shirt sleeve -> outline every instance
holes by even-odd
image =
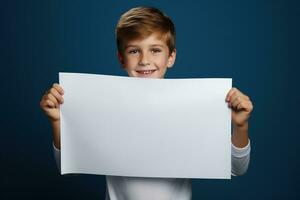
[[[232,164],[231,171],[233,176],[238,176],[242,175],[246,173],[250,162],[250,153],[251,149],[250,144],[250,140],[248,140],[248,144],[244,147],[243,148],[239,148],[235,146],[232,143],[231,148],[231,166]]]
[[[53,147],[54,155],[57,167],[59,171],[60,173],[61,171],[61,151],[55,147],[54,143],[53,142]]]

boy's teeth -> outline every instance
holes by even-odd
[[[149,74],[155,71],[156,70],[140,70],[142,71],[138,71],[138,73],[145,74]]]

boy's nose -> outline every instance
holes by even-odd
[[[138,64],[142,66],[150,65],[150,63],[147,55],[143,54],[142,53]]]

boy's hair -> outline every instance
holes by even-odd
[[[153,33],[158,33],[160,38],[165,40],[167,45],[169,49],[170,55],[175,49],[175,27],[171,19],[165,14],[157,8],[149,7],[137,7],[131,9],[122,15],[119,20],[115,30],[117,43],[117,46],[119,53],[123,54],[124,48],[124,44],[129,41],[135,39],[141,39],[145,38]]]

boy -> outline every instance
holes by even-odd
[[[121,16],[116,28],[116,33],[118,52],[118,58],[122,66],[127,72],[129,76],[134,77],[157,78],[163,78],[168,68],[172,67],[176,59],[175,36],[175,29],[172,20],[159,10],[154,8],[142,7],[138,7],[130,10]],[[106,176],[107,186],[106,199],[114,200],[131,199],[129,200],[164,199],[169,199],[184,200],[191,199],[191,185],[189,179],[155,178],[147,178]],[[236,88],[232,88],[228,93],[225,99],[232,110],[232,121],[233,125],[232,144],[232,175],[241,175],[245,173],[248,167],[250,156],[250,142],[248,138],[248,119],[253,108],[250,99]],[[60,121],[59,110],[60,106],[63,102],[63,89],[57,84],[53,84],[52,88],[43,96],[40,105],[42,109],[49,118],[53,128],[54,148],[56,159],[60,167]]]

